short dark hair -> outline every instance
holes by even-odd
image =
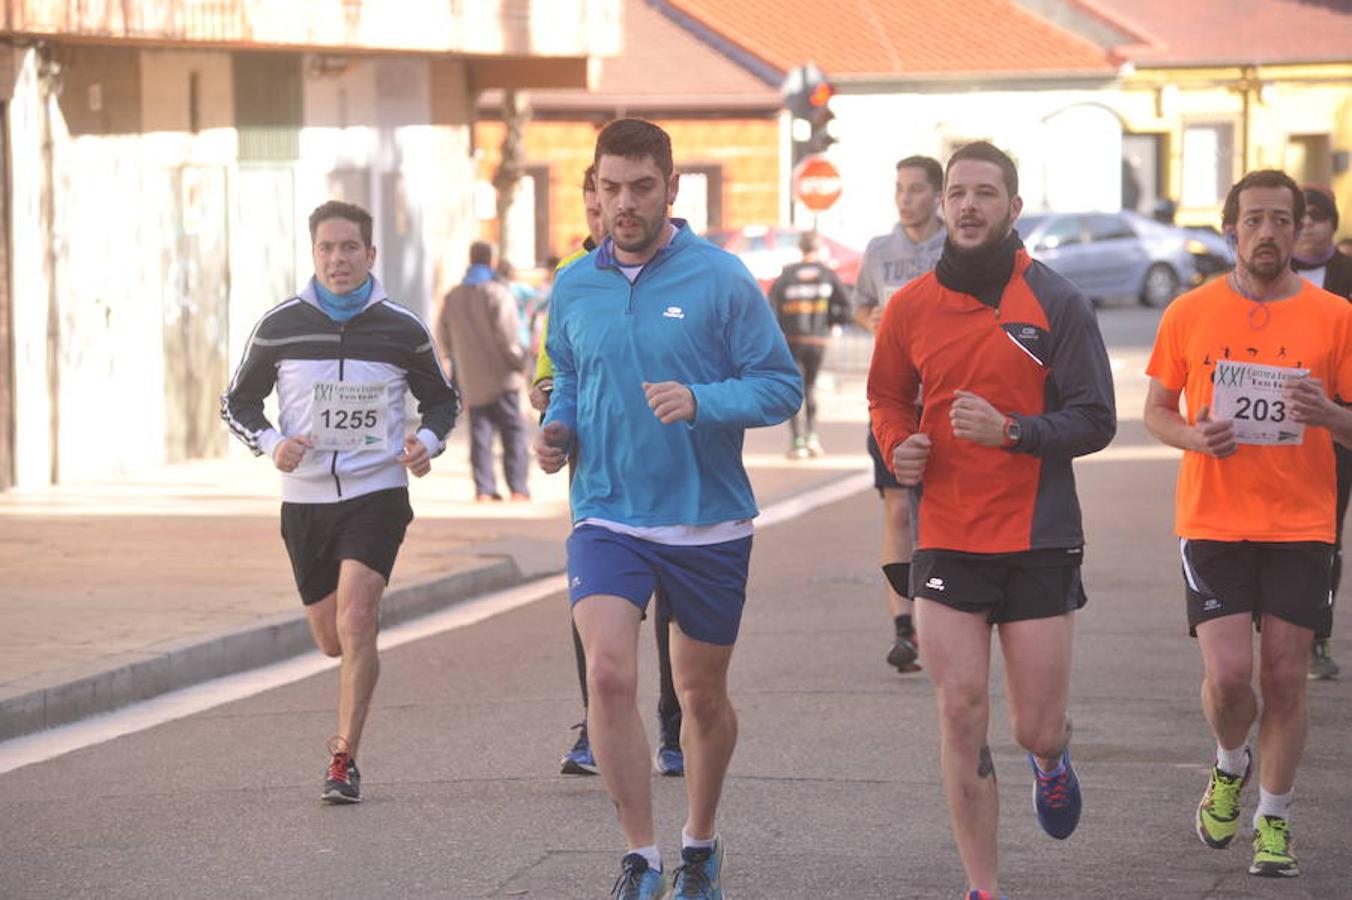
[[[1000,168],[1003,180],[1011,198],[1018,195],[1018,175],[1016,166],[1010,156],[992,144],[983,140],[964,144],[951,155],[944,171],[945,179],[955,163],[962,160],[984,161],[995,164]]]
[[[470,244],[469,258],[472,265],[491,265],[493,258],[493,247],[489,242],[481,240],[476,240]]]
[[[1303,185],[1302,190],[1302,195],[1305,202],[1305,214],[1316,221],[1330,220],[1335,233],[1339,226],[1339,216],[1334,195],[1326,188],[1315,185]]]
[[[931,157],[920,155],[914,155],[901,159],[896,165],[896,169],[909,168],[923,169],[928,180],[937,192],[941,192],[943,188],[944,171],[939,162]]]
[[[356,224],[366,247],[373,246],[373,221],[369,212],[357,205],[335,200],[331,200],[317,207],[309,216],[308,224],[312,245],[315,241],[318,226],[324,221],[335,218],[341,218]]]
[[[801,253],[805,254],[818,251],[820,247],[820,238],[816,231],[803,231],[799,236],[798,243],[798,247]]]
[[[619,156],[633,160],[638,160],[651,156],[665,179],[670,179],[674,169],[670,137],[662,128],[647,120],[636,118],[622,118],[610,122],[598,133],[593,162],[597,167],[603,155]]]
[[[1283,171],[1272,169],[1250,171],[1230,188],[1224,203],[1222,213],[1222,228],[1232,228],[1237,224],[1239,216],[1240,194],[1245,190],[1255,187],[1287,188],[1291,193],[1293,200],[1292,214],[1298,230],[1305,211],[1305,199],[1297,183]]]
[[[596,176],[596,166],[594,162],[585,170],[582,182],[582,191],[595,193],[597,191]]]

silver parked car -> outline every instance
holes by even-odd
[[[1031,256],[1043,262],[1076,285],[1095,304],[1106,299],[1134,298],[1146,306],[1162,306],[1200,280],[1196,261],[1199,251],[1205,251],[1185,229],[1159,223],[1135,213],[1126,212],[1044,213],[1021,215],[1015,225]]]

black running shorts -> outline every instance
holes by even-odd
[[[870,426],[868,430],[867,447],[873,462],[874,472],[874,485],[882,498],[884,489],[903,489],[913,492],[918,490],[918,486],[903,486],[897,481],[890,468],[886,463],[881,449],[878,444]],[[916,410],[917,422],[923,412],[923,408],[918,404]]]
[[[1082,608],[1087,601],[1081,578],[1082,547],[997,554],[981,554],[944,550],[917,550],[913,555],[910,583],[914,597],[931,600],[960,611],[984,614],[987,622],[993,624],[1058,616]]]
[[[341,560],[353,559],[381,574],[388,581],[407,527],[413,518],[407,488],[400,487],[378,491],[335,503],[312,504],[283,502],[281,510],[281,531],[292,566],[296,584],[304,604],[308,606],[322,600],[337,589]]]
[[[1196,627],[1201,623],[1224,616],[1243,613],[1251,615],[1258,627],[1264,613],[1314,631],[1317,637],[1327,637],[1332,627],[1332,566],[1334,545],[1321,542],[1236,542],[1183,539],[1180,543],[1190,635],[1196,636]]]
[[[883,489],[899,489],[903,487],[896,479],[889,467],[885,463],[882,452],[870,427],[868,431],[867,443],[868,451],[873,461],[874,475],[874,485],[881,497]]]

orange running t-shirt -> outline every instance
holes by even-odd
[[[1258,364],[1308,369],[1333,397],[1352,401],[1352,304],[1305,281],[1299,294],[1283,300],[1258,304],[1234,292],[1222,277],[1176,299],[1163,314],[1147,373],[1169,390],[1183,390],[1187,421],[1192,425],[1199,410],[1211,405],[1216,361],[1226,359]],[[1335,541],[1335,467],[1331,436],[1327,429],[1306,426],[1301,445],[1240,445],[1234,454],[1223,459],[1187,450],[1180,466],[1176,494],[1176,531],[1183,538],[1229,541]]]

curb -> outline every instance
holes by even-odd
[[[0,695],[0,742],[72,722],[203,682],[272,664],[314,649],[305,614],[290,612],[268,617],[232,632],[160,642],[135,653],[121,654],[121,662],[110,667],[66,670],[32,679],[9,696]],[[526,579],[520,567],[512,557],[487,557],[483,564],[438,579],[388,592],[381,601],[381,625],[390,626],[457,604],[480,595],[520,584]]]

